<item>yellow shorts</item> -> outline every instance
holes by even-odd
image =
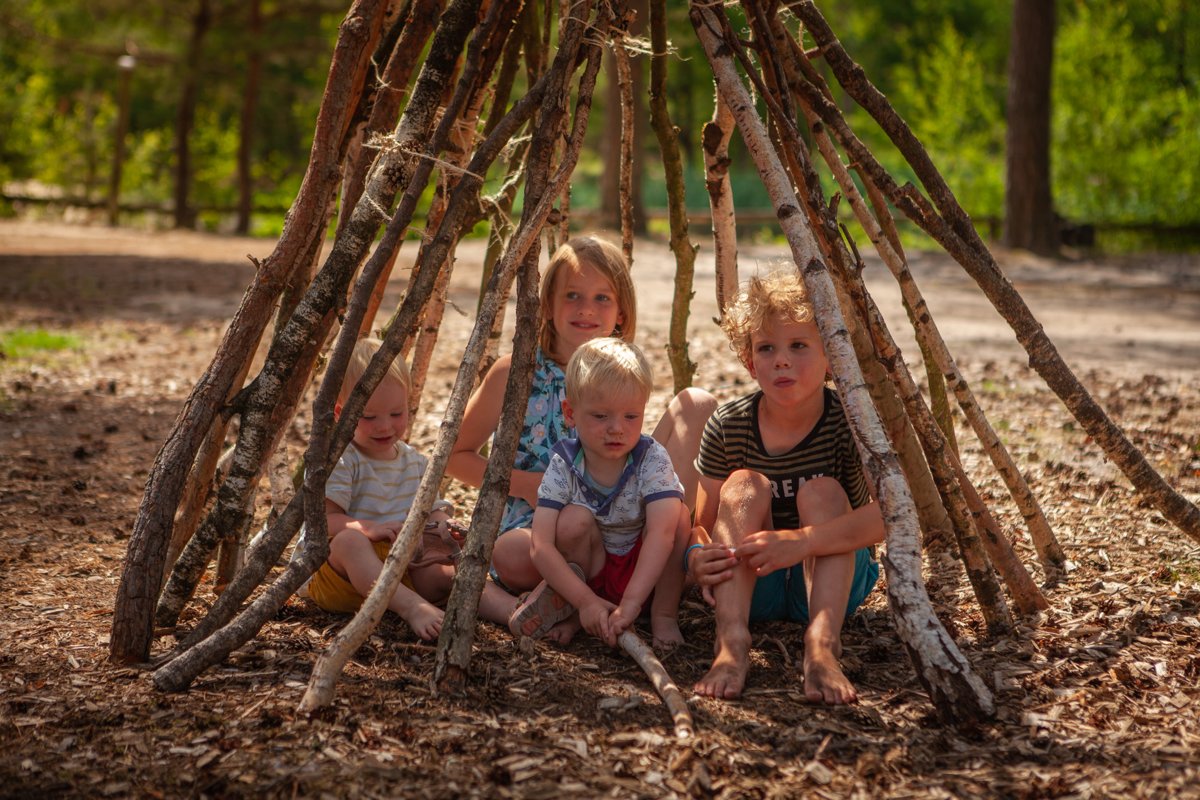
[[[318,606],[327,611],[339,613],[352,613],[358,610],[364,600],[347,578],[340,575],[327,560],[313,576],[308,586],[308,595]],[[382,561],[386,559],[393,543],[385,541],[372,542],[374,551]],[[402,580],[403,584],[412,590],[413,585],[407,573]]]

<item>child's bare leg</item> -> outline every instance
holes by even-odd
[[[748,624],[751,601],[756,577],[748,565],[739,563],[732,578],[714,587],[716,634],[713,663],[708,672],[693,688],[697,694],[720,698],[733,698],[741,695],[749,668],[749,652],[751,640]],[[736,546],[747,534],[771,527],[770,510],[771,492],[766,478],[759,474],[740,470],[731,474],[722,487],[717,517],[712,537],[714,541]]]
[[[542,579],[531,558],[531,530],[524,528],[517,528],[502,533],[496,539],[493,551],[492,562],[497,574],[504,585],[516,592],[526,591],[535,587]]]
[[[518,599],[502,589],[489,579],[485,579],[484,586],[478,606],[478,613],[484,619],[507,627],[507,623],[518,604]]]
[[[699,474],[694,465],[700,446],[701,435],[708,419],[718,405],[716,398],[705,390],[692,387],[682,391],[671,400],[666,411],[653,431],[652,437],[666,448],[685,492],[685,503],[690,509],[695,507]]]
[[[576,505],[568,505],[561,510],[557,518],[555,546],[567,562],[577,564],[582,568],[586,580],[596,575],[603,568],[606,558],[601,535],[593,514],[589,509]],[[567,645],[582,627],[577,613],[550,628],[543,638],[559,645]]]
[[[582,568],[587,580],[596,575],[603,568],[605,561],[605,554],[601,535],[594,516],[590,510],[578,505],[568,505],[560,511],[557,520],[555,534],[555,546],[567,562],[577,564]]]
[[[685,579],[682,569],[682,557],[690,539],[690,512],[686,506],[682,506],[674,540],[674,545],[662,575],[655,588],[650,610],[651,616],[652,645],[658,649],[671,649],[683,643],[683,637],[679,628],[678,615]]]
[[[455,571],[454,566],[449,564],[440,564],[434,563],[419,567],[409,567],[408,574],[416,593],[429,602],[436,605],[440,605],[446,600],[452,587]]]
[[[808,700],[834,705],[857,702],[857,692],[842,670],[839,660],[842,652],[841,633],[855,570],[855,552],[807,559],[804,564],[810,621],[804,635],[804,689]],[[840,485],[833,479],[819,478],[807,482],[798,493],[797,502],[802,524],[809,525],[823,522],[849,512],[850,505]]]
[[[357,531],[343,530],[336,535],[331,543],[329,561],[330,565],[347,579],[359,594],[366,598],[382,571],[382,563],[368,538]],[[417,636],[425,640],[433,640],[440,632],[444,612],[401,583],[389,598],[388,608],[405,620]]]

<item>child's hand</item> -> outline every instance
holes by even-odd
[[[615,605],[596,596],[594,600],[579,608],[580,623],[585,630],[608,643],[615,645],[616,635],[611,632],[610,613],[615,609]]]
[[[371,541],[379,541],[394,542],[399,531],[399,527],[392,523],[361,520],[354,520],[347,524],[345,528],[358,530]]]
[[[611,640],[605,640],[611,646],[616,646],[616,640],[619,635],[631,627],[636,621],[640,608],[636,608],[623,602],[615,608],[609,616],[609,624],[611,635]]]
[[[781,531],[769,530],[760,531],[746,536],[736,549],[736,558],[745,563],[759,576],[768,574],[778,569],[790,567],[801,562],[808,556],[807,538],[802,529]]]
[[[725,545],[717,543],[709,543],[700,548],[691,550],[688,559],[689,574],[701,588],[703,598],[711,605],[716,605],[712,592],[713,587],[733,577],[733,571],[738,562],[733,550]]]

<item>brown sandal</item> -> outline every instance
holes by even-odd
[[[508,620],[508,627],[515,637],[525,636],[536,639],[542,637],[555,625],[569,618],[575,611],[574,607],[544,580],[523,597]],[[578,564],[570,563],[568,565],[581,580],[586,580],[582,569]]]

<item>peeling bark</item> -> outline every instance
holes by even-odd
[[[733,116],[719,90],[715,88],[715,103],[713,119],[704,125],[702,133],[702,148],[704,152],[706,186],[710,204],[716,280],[716,299],[718,310],[718,324],[724,317],[724,309],[736,297],[738,286],[736,217],[729,177],[729,145],[735,125]]]

